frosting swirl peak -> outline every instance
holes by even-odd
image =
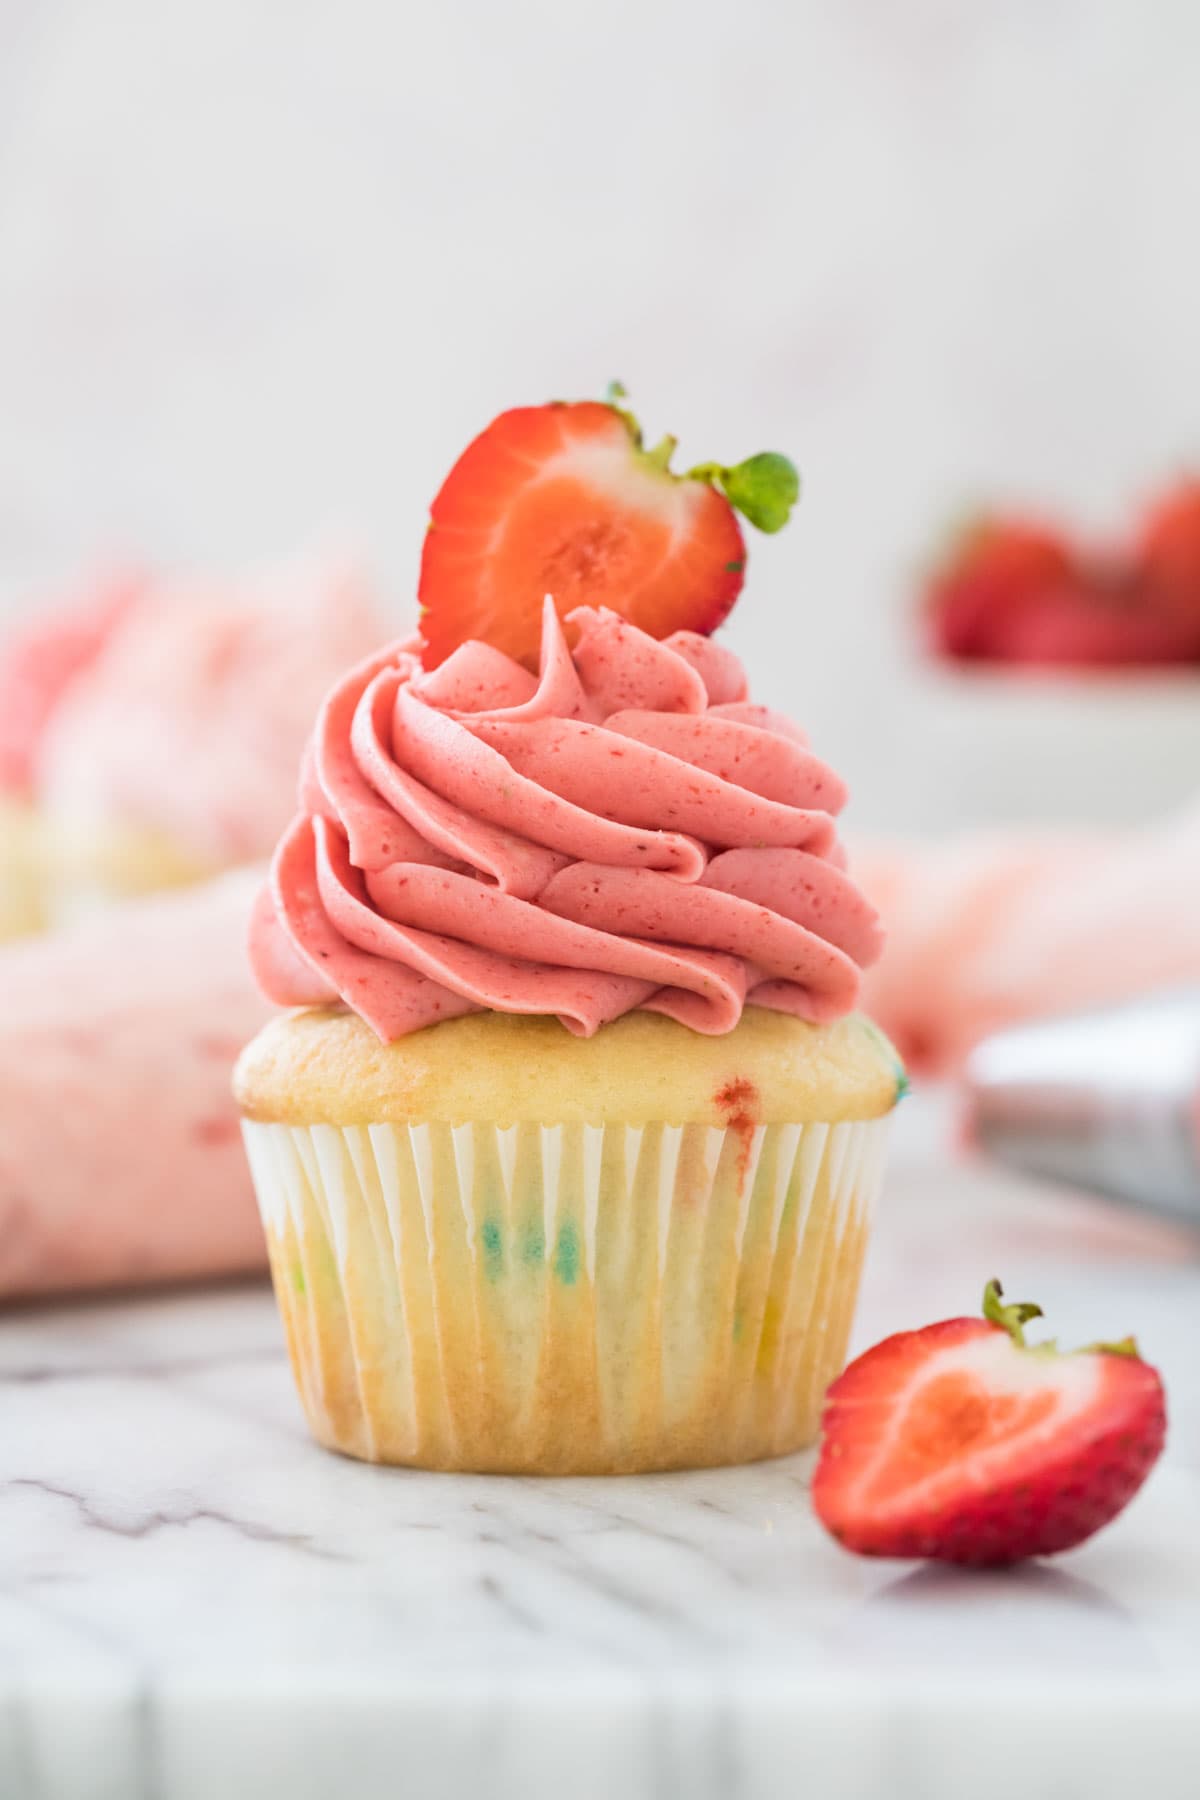
[[[877,913],[849,879],[833,823],[846,791],[789,720],[749,702],[741,663],[726,649],[686,631],[659,642],[609,611],[583,608],[569,615],[577,640],[570,650],[553,605],[546,603],[539,677],[484,642],[466,642],[433,672],[423,672],[415,641],[391,646],[350,672],[325,699],[304,764],[299,813],[280,842],[251,926],[251,963],[267,997],[286,1006],[345,1002],[386,1041],[471,1010],[553,1014],[580,1036],[635,1008],[662,1012],[705,1034],[731,1031],[747,1001],[824,1024],[854,1008],[861,975],[883,946]]]

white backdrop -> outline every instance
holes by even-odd
[[[853,781],[860,824],[923,823],[928,810],[912,771],[928,753],[928,720],[903,668],[904,612],[913,569],[942,522],[979,494],[1039,498],[1101,524],[1200,447],[1200,7],[1192,0],[667,0],[186,0],[0,0],[0,574],[10,597],[72,576],[96,557],[133,549],[172,562],[230,564],[332,539],[359,545],[405,612],[430,493],[466,438],[505,403],[595,393],[620,375],[652,432],[676,429],[686,454],[732,460],[765,446],[792,452],[806,477],[801,513],[783,538],[753,543],[750,586],[732,628],[762,699],[791,708]]]

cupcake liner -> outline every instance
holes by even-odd
[[[330,1448],[369,1460],[445,1469],[538,1473],[603,1473],[716,1465],[782,1454],[813,1441],[825,1388],[843,1365],[888,1122],[882,1120],[764,1126],[445,1124],[298,1127],[246,1121],[244,1129],[297,1385],[313,1434]]]

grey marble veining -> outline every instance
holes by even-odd
[[[1200,1742],[1200,1390],[1192,1370],[1200,1273],[1194,1247],[1165,1228],[947,1161],[932,1110],[915,1104],[904,1118],[864,1297],[859,1339],[972,1305],[987,1274],[1043,1298],[1065,1342],[1134,1327],[1167,1374],[1173,1414],[1170,1456],[1121,1523],[1059,1564],[983,1577],[854,1562],[822,1538],[807,1505],[811,1458],[682,1476],[546,1482],[376,1471],[323,1454],[305,1437],[269,1292],[260,1286],[9,1312],[0,1325],[0,1794],[7,1800],[236,1800],[242,1796],[559,1796],[749,1800],[808,1792],[827,1800],[1008,1794],[1018,1744],[1026,1800],[1125,1794],[1136,1779],[1159,1800],[1195,1794]]]

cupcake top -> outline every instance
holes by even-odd
[[[420,577],[424,634],[361,663],[325,699],[303,768],[299,814],[283,837],[252,924],[252,962],[266,996],[285,1005],[344,1003],[386,1042],[466,1012],[551,1014],[582,1038],[629,1012],[657,1012],[705,1034],[732,1032],[747,1002],[823,1025],[854,1010],[861,972],[883,949],[879,918],[849,877],[834,823],[847,791],[788,719],[753,704],[739,659],[709,638],[742,587],[746,554],[737,509],[768,530],[782,526],[798,485],[791,463],[770,453],[728,470],[712,463],[680,476],[669,469],[673,439],[644,451],[639,428],[614,400],[503,413],[462,455],[436,499]]]
[[[280,843],[251,927],[251,962],[266,996],[284,1005],[345,1004],[386,1041],[468,1012],[551,1015],[582,1038],[633,1010],[663,1014],[703,1034],[731,1032],[748,1003],[823,1025],[849,1014],[883,941],[876,913],[848,876],[835,824],[846,790],[789,720],[751,702],[740,662],[689,622],[713,629],[740,586],[746,556],[733,502],[769,529],[781,522],[777,490],[796,481],[781,457],[675,476],[661,450],[643,452],[636,426],[620,407],[584,405],[507,413],[466,452],[437,499],[422,572],[423,638],[389,646],[338,682],[322,706],[303,770],[299,813]],[[540,614],[540,651],[531,670],[530,619]]]
[[[277,1015],[246,1047],[237,1064],[233,1086],[240,1111],[247,1119],[304,1127],[316,1120],[341,1127],[421,1123],[558,1124],[643,1126],[658,1123],[701,1125],[745,1135],[762,1125],[838,1124],[884,1117],[904,1090],[903,1072],[888,1041],[867,1019],[855,1014],[820,1028],[750,1005],[733,1035],[705,1035],[646,1011],[631,1012],[591,1038],[565,1033],[554,1018],[481,1011],[385,1045],[352,1011],[303,1011]]]

